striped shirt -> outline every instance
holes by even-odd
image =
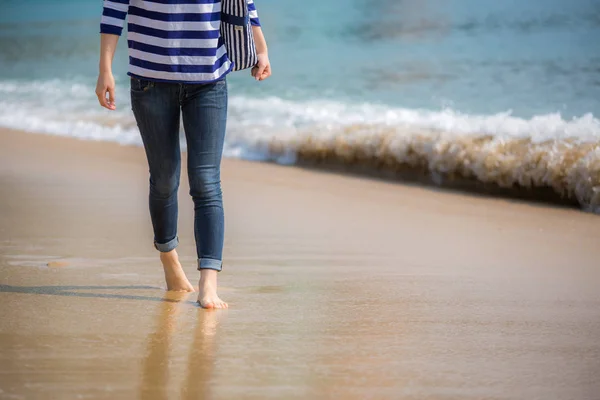
[[[219,80],[232,70],[233,64],[228,57],[224,41],[220,34],[221,14],[221,0],[104,0],[104,6],[100,29],[100,33],[121,35],[126,17],[128,21],[127,30],[129,54],[129,70],[128,75],[144,79],[184,83],[204,83]],[[251,25],[260,26],[257,11],[253,0],[246,0],[249,8]]]

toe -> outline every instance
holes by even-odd
[[[215,303],[209,301],[205,302],[199,299],[198,302],[198,303],[202,308],[209,309],[215,308]]]

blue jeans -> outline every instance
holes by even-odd
[[[177,231],[178,211],[178,192],[181,168],[181,158],[179,132],[182,118],[187,145],[188,179],[195,212],[194,229],[199,269],[221,270],[224,238],[224,215],[220,176],[220,167],[226,127],[228,93],[226,79],[206,84],[188,84],[155,82],[131,77],[131,98],[132,108],[143,142],[149,167],[149,207],[154,233],[154,247],[161,252],[168,252],[176,248],[179,242]]]

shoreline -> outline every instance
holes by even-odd
[[[583,207],[577,199],[567,194],[561,194],[549,186],[542,186],[526,187],[514,184],[510,187],[504,187],[492,182],[483,182],[472,177],[467,177],[455,173],[449,174],[434,172],[422,165],[411,166],[406,164],[387,165],[375,160],[368,160],[362,163],[348,163],[334,155],[326,156],[315,154],[310,151],[299,154],[295,163],[283,164],[276,161],[273,157],[263,160],[250,160],[232,157],[222,157],[225,162],[237,161],[304,169],[309,171],[330,173],[341,176],[360,177],[403,185],[414,185],[437,191],[444,191],[471,196],[495,198],[578,210],[589,214],[600,215],[600,208]],[[0,127],[0,131],[20,133],[69,139],[79,141],[113,145],[125,148],[129,147],[142,149],[141,145],[129,144],[123,144],[115,142],[89,139],[13,129]],[[282,150],[275,149],[273,154],[278,154]]]
[[[445,191],[478,197],[486,197],[518,201],[528,203],[573,209],[592,214],[600,214],[582,208],[576,199],[560,195],[550,187],[543,187],[527,188],[520,186],[514,186],[510,188],[501,187],[493,183],[487,183],[458,176],[452,176],[440,174],[433,174],[425,168],[414,168],[406,167],[402,169],[389,170],[366,166],[350,166],[333,162],[328,163],[307,161],[300,161],[295,167],[303,168],[313,171],[323,171],[350,176],[366,177],[377,180],[392,182],[403,185],[416,185],[440,191]]]

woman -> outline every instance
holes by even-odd
[[[221,0],[105,0],[101,28],[101,49],[98,82],[96,92],[101,106],[115,111],[115,85],[111,67],[117,43],[127,16],[128,30],[130,92],[133,112],[142,137],[149,167],[149,207],[154,233],[154,246],[159,251],[168,290],[190,292],[194,291],[181,266],[176,250],[178,243],[177,229],[178,207],[177,191],[179,186],[181,160],[179,144],[180,117],[182,117],[188,152],[188,179],[195,212],[194,229],[200,275],[198,301],[203,308],[228,308],[227,304],[217,296],[217,273],[221,271],[224,234],[224,219],[220,181],[220,167],[227,117],[227,89],[226,76],[232,69],[220,31]],[[262,81],[271,75],[267,48],[253,0],[247,0],[259,62],[251,71],[255,80]]]

